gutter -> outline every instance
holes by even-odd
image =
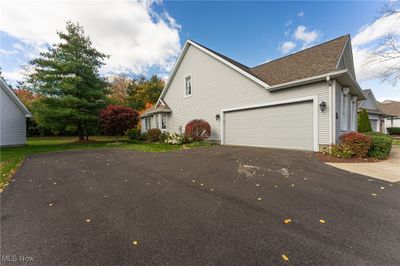
[[[311,77],[297,80],[284,83],[275,85],[268,88],[266,89],[271,92],[272,92],[293,87],[312,83],[320,81],[329,81],[335,78],[341,77],[345,78],[348,82],[352,84],[353,88],[356,90],[356,94],[360,100],[365,100],[365,96],[363,95],[362,90],[358,83],[352,78],[348,72],[348,69],[343,69],[345,70],[342,70],[331,72],[324,74]]]

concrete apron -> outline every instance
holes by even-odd
[[[334,167],[351,172],[383,180],[391,182],[400,182],[400,145],[393,145],[389,157],[386,161],[373,163],[325,163]]]

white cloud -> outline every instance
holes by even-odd
[[[31,47],[29,53],[38,54],[46,45],[58,42],[57,30],[63,30],[65,26],[65,21],[69,20],[79,23],[84,26],[86,34],[90,36],[94,46],[100,51],[110,55],[103,70],[110,73],[127,73],[144,74],[149,68],[157,67],[162,71],[169,71],[172,67],[175,60],[181,48],[179,33],[180,26],[166,11],[158,15],[152,8],[153,2],[160,3],[160,1],[145,1],[135,2],[127,0],[105,0],[101,1],[89,0],[82,1],[42,0],[38,1],[24,0],[2,0],[2,7],[0,15],[0,30],[18,39],[20,43],[15,45],[19,47]]]
[[[352,44],[358,46],[365,45],[374,41],[388,34],[394,33],[395,34],[400,34],[400,13],[396,13],[391,15],[381,17],[371,24],[363,26],[354,38],[353,37]]]
[[[304,15],[304,11],[300,11],[298,14],[299,17],[303,17]]]
[[[287,27],[291,25],[292,24],[292,20],[288,20],[285,24],[286,27],[287,25]]]
[[[296,46],[296,44],[294,42],[290,41],[286,41],[284,42],[279,46],[279,50],[283,53],[285,54],[291,52]]]
[[[24,73],[26,73],[22,69],[13,71],[2,72],[2,76],[9,82],[13,84],[15,84],[16,83],[12,81],[20,81],[24,79],[26,77]]]
[[[380,17],[371,24],[363,26],[358,33],[354,37],[352,41],[353,47],[353,54],[356,73],[358,80],[363,81],[373,79],[377,77],[381,73],[390,66],[396,66],[400,65],[400,60],[389,60],[385,62],[381,62],[378,64],[373,64],[371,61],[371,52],[373,49],[380,48],[381,42],[383,37],[388,34],[394,34],[400,37],[400,13],[396,13],[391,15]]]
[[[0,55],[6,56],[15,55],[17,52],[17,50],[13,49],[15,50],[9,50],[1,49],[0,47]]]
[[[316,41],[322,36],[320,32],[316,30],[307,30],[307,27],[301,25],[297,27],[294,34],[294,38],[299,41],[303,41],[303,45],[302,49],[306,48],[313,44]]]

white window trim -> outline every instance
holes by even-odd
[[[157,113],[155,116],[154,114],[155,128],[158,128],[159,130],[160,126],[159,116]]]
[[[193,79],[191,74],[189,74],[185,76],[184,79],[184,98],[188,98],[192,96],[193,92]],[[190,80],[190,84],[191,86],[190,90],[190,94],[187,95],[186,92],[186,81],[189,76]]]
[[[167,124],[168,120],[167,114],[161,114],[161,124],[160,122],[161,126],[161,130],[163,131],[166,131],[168,126]],[[163,128],[163,119],[164,117],[165,127],[166,128]]]
[[[146,131],[150,129],[151,129],[151,117],[149,116],[147,117],[145,117],[145,127]]]
[[[318,117],[319,113],[319,107],[318,98],[317,94],[312,96],[308,96],[279,101],[274,101],[272,102],[245,106],[221,110],[220,116],[221,136],[221,145],[225,145],[225,114],[226,112],[243,110],[278,105],[293,103],[309,101],[311,100],[313,103],[313,151],[319,151],[319,121]]]

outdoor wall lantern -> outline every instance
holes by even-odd
[[[322,101],[319,106],[320,106],[320,109],[323,113],[325,111],[327,106],[325,101]]]
[[[216,114],[215,116],[216,120],[220,120],[220,114]]]

